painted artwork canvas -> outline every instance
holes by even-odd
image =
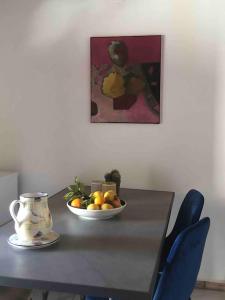
[[[153,35],[151,36],[129,36],[107,37],[91,37],[91,118],[91,123],[109,122],[114,123],[145,123],[156,124],[160,123],[160,77],[161,55],[161,35]]]

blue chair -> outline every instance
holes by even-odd
[[[161,258],[160,263],[160,270],[162,270],[168,255],[173,244],[179,233],[186,229],[189,226],[199,221],[204,203],[204,196],[198,191],[194,189],[191,189],[186,195],[183,201],[179,211],[178,214],[175,224],[171,232],[166,238],[163,246]]]
[[[197,277],[200,267],[206,239],[210,224],[210,218],[205,218],[200,221],[190,226],[180,233],[176,239],[169,253],[163,270],[155,289],[153,300],[189,300],[196,283]],[[108,298],[101,298],[88,296],[85,300],[108,300]]]
[[[210,218],[205,218],[200,221],[184,230],[183,232],[179,234],[172,247],[166,261],[166,264],[160,277],[154,296],[153,300],[185,300],[189,299],[195,286],[197,278],[198,273],[200,268],[202,256],[204,249],[205,243],[209,228],[210,224]]]

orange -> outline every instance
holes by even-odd
[[[80,198],[76,198],[72,200],[71,205],[72,206],[78,208],[82,207],[81,206],[81,199]]]

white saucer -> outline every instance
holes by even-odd
[[[40,238],[33,239],[32,241],[20,241],[16,233],[10,236],[8,240],[8,244],[14,247],[21,249],[27,249],[25,250],[32,249],[38,249],[50,246],[58,241],[60,236],[59,234],[53,231],[52,231],[47,234],[47,235]]]

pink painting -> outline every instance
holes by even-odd
[[[160,76],[161,54],[161,36],[156,35],[152,36],[128,36],[106,37],[91,37],[91,123],[105,122],[118,123],[147,123],[156,124],[160,123]]]

